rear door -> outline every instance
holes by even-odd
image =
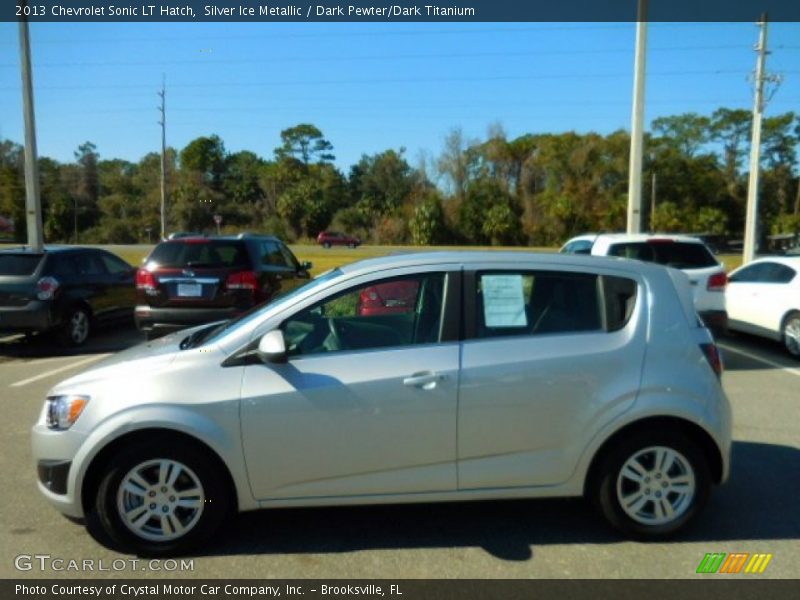
[[[126,318],[132,316],[135,303],[135,269],[123,260],[108,252],[102,251],[97,251],[97,255],[105,269],[105,278],[111,306],[109,318]]]
[[[283,244],[276,240],[259,240],[258,245],[260,265],[259,269],[261,277],[266,281],[264,287],[268,290],[265,299],[269,299],[275,295],[289,291],[306,281],[308,277],[301,279],[299,277],[300,265],[289,249]]]
[[[640,283],[627,277],[567,270],[487,269],[465,276],[465,323],[468,337],[463,343],[458,425],[459,489],[473,489],[552,485],[567,481],[575,468],[583,449],[601,424],[606,423],[627,409],[634,402],[640,381],[646,334],[642,306],[644,302]]]

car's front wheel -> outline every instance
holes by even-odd
[[[225,483],[226,479],[215,459],[206,452],[187,444],[171,441],[160,441],[153,443],[132,445],[110,460],[97,489],[94,514],[105,532],[117,544],[140,554],[154,556],[180,553],[210,536],[219,526],[229,511],[230,495]]]
[[[593,493],[595,502],[608,521],[618,529],[631,536],[642,539],[657,539],[670,536],[685,526],[704,506],[710,496],[711,478],[707,461],[702,451],[686,437],[678,433],[648,431],[636,434],[612,448],[601,464]]]
[[[782,338],[786,351],[795,358],[800,359],[800,312],[794,311],[785,318],[782,331]]]

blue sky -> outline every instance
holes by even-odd
[[[490,123],[501,123],[511,138],[527,132],[595,131],[603,133],[630,126],[635,24],[461,23],[338,23],[240,24],[228,23],[78,24],[32,23],[31,32],[39,153],[63,161],[71,161],[78,145],[90,139],[102,157],[136,160],[161,146],[156,97],[164,73],[167,85],[168,145],[180,148],[199,135],[220,134],[229,152],[247,149],[271,159],[281,129],[306,121],[317,125],[334,145],[338,165],[346,170],[364,154],[405,146],[409,161],[416,165],[422,152],[435,157],[448,130],[459,125],[468,138],[483,138]],[[654,23],[650,24],[645,119],[691,111],[709,115],[716,107],[752,108],[752,88],[747,76],[754,69],[757,28],[753,23]],[[800,109],[800,23],[772,23],[769,28],[768,70],[783,74],[785,79],[768,106],[767,116]],[[0,22],[0,138],[23,140],[17,24]]]

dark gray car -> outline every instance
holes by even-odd
[[[55,330],[64,345],[81,345],[87,340],[93,327],[106,322],[132,318],[135,299],[134,268],[118,257],[102,249],[52,246],[39,253],[29,248],[0,250],[0,332],[28,334]]]

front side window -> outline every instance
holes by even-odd
[[[476,337],[481,338],[616,330],[624,326],[631,316],[636,295],[636,283],[629,279],[583,273],[540,271],[528,272],[507,272],[481,272],[477,275],[476,302]]]
[[[434,343],[440,340],[443,314],[445,274],[436,273],[380,280],[336,295],[298,313],[286,320],[281,327],[285,335],[289,356],[302,356],[345,351],[353,351]]]

